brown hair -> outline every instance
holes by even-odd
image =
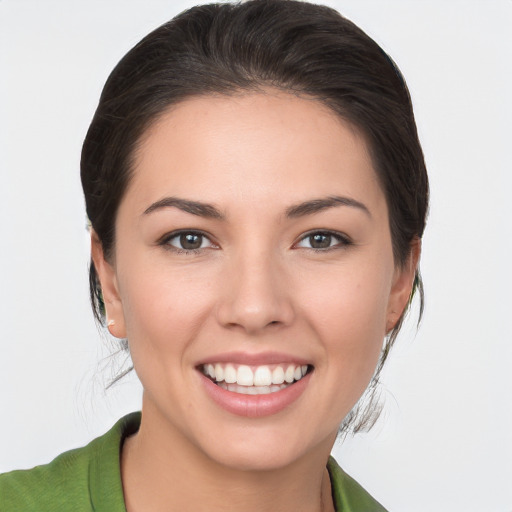
[[[125,55],[108,78],[83,145],[81,164],[81,175],[88,217],[101,242],[106,257],[111,257],[115,240],[115,221],[117,210],[133,173],[132,160],[139,139],[152,123],[172,105],[192,96],[214,94],[232,95],[238,92],[271,87],[318,99],[344,119],[356,126],[365,136],[372,154],[375,170],[387,200],[395,264],[404,265],[410,253],[411,242],[423,235],[428,207],[428,180],[423,156],[417,133],[410,96],[403,77],[392,59],[362,30],[331,8],[292,0],[253,0],[242,3],[210,4],[191,8],[149,34]],[[95,268],[91,261],[90,270],[91,298],[96,319],[104,324],[104,306]],[[375,377],[374,384],[403,322],[403,315],[387,339]],[[417,271],[411,298],[417,290],[420,296],[420,318],[423,308],[423,290],[421,278]]]

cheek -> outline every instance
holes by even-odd
[[[391,283],[392,263],[382,267],[379,263],[348,269],[335,269],[331,272],[317,274],[313,286],[304,286],[303,296],[308,298],[302,302],[308,321],[323,342],[329,355],[329,364],[343,366],[344,375],[371,375],[378,360],[385,335],[387,306]]]
[[[181,361],[185,354],[184,349],[196,336],[211,310],[212,298],[208,276],[201,275],[200,271],[177,269],[164,265],[146,258],[146,261],[131,260],[120,272],[120,286],[127,334],[134,363],[139,359],[152,357],[163,363],[166,354],[174,355]],[[129,270],[134,268],[138,269],[135,275]]]

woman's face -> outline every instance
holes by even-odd
[[[414,272],[412,264],[401,270],[394,265],[386,202],[362,136],[318,102],[279,92],[271,91],[227,97],[203,97],[186,100],[167,112],[146,134],[136,155],[133,178],[117,213],[115,256],[109,264],[102,259],[100,244],[93,243],[93,254],[101,281],[113,334],[128,338],[135,369],[144,387],[143,419],[157,438],[171,439],[197,455],[231,467],[265,469],[282,467],[308,455],[329,453],[341,421],[354,405],[372,377],[386,332],[400,315],[408,297]]]

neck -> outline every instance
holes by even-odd
[[[247,512],[289,512],[298,510],[312,512],[334,512],[331,495],[331,487],[326,465],[330,447],[310,453],[282,467],[265,470],[242,470],[221,465],[206,456],[186,439],[180,438],[172,431],[153,421],[145,421],[145,411],[143,410],[141,426],[138,433],[126,440],[122,450],[121,471],[127,512],[154,511],[196,511],[207,510],[211,512],[230,510],[243,510]]]

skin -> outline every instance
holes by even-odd
[[[407,264],[399,268],[394,264],[386,201],[375,174],[364,137],[317,101],[267,89],[259,93],[189,99],[170,109],[146,133],[136,156],[134,176],[117,213],[115,256],[107,262],[94,232],[91,252],[100,278],[112,335],[128,338],[134,366],[144,388],[141,430],[126,441],[122,455],[122,478],[128,510],[258,510],[332,510],[329,478],[324,468],[340,424],[366,388],[378,362],[384,336],[395,325],[409,298],[420,247],[415,243]],[[313,369],[304,392],[291,405],[278,413],[258,418],[239,417],[218,406],[205,392],[197,364],[206,358],[232,351],[254,354],[277,351],[307,360]],[[167,196],[212,204],[224,218],[209,218],[187,212],[175,206],[149,208]],[[303,215],[289,216],[290,208],[306,201],[338,196],[359,202],[363,207],[337,203]],[[179,239],[164,236],[181,229],[204,231],[203,247],[196,252],[180,252]],[[332,237],[329,249],[311,249],[310,231],[342,233],[344,239]]]

